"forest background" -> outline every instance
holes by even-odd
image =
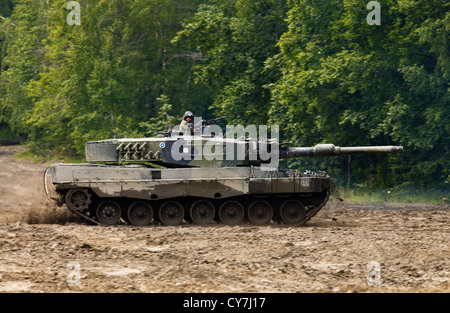
[[[298,169],[326,170],[340,185],[352,190],[380,190],[387,195],[397,192],[404,197],[425,193],[438,201],[448,202],[450,173],[450,100],[449,89],[450,67],[449,55],[450,3],[445,0],[380,0],[380,25],[368,23],[369,1],[355,0],[80,0],[80,25],[69,25],[68,16],[75,13],[66,0],[0,0],[0,144],[23,143],[35,155],[48,158],[83,159],[85,141],[111,138],[116,130],[121,137],[153,136],[170,125],[178,124],[184,111],[189,110],[206,119],[227,116],[226,125],[280,125],[281,142],[290,142],[294,146],[313,146],[319,143],[333,143],[340,146],[383,145],[403,145],[404,153],[396,155],[342,156],[331,158],[306,158],[286,161],[284,165]]]

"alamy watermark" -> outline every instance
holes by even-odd
[[[370,261],[366,266],[367,270],[369,270],[370,271],[366,277],[366,283],[369,285],[379,285],[382,283],[380,282],[381,276],[381,267],[379,263],[375,261]]]
[[[67,270],[71,271],[67,274],[67,284],[70,286],[76,286],[80,285],[81,281],[81,267],[79,262],[75,261],[71,261],[67,263]]]
[[[381,7],[379,1],[371,1],[367,3],[366,8],[368,10],[373,10],[367,14],[366,20],[368,25],[381,25]],[[67,21],[68,25],[81,25],[81,7],[78,1],[68,1],[66,8],[71,11],[67,16]]]
[[[172,130],[171,137],[179,137],[171,147],[170,155],[176,161],[184,160],[188,161],[195,160],[205,160],[209,161],[216,160],[221,161],[225,160],[242,161],[246,160],[250,161],[261,162],[261,170],[272,170],[278,167],[279,163],[279,125],[270,125],[270,139],[268,135],[269,126],[265,125],[249,125],[244,127],[243,125],[227,125],[224,133],[222,128],[218,125],[213,124],[202,127],[202,117],[194,117],[193,129],[183,129],[176,125]],[[186,136],[179,136],[181,132]]]
[[[369,12],[366,18],[367,24],[370,25],[381,25],[381,7],[378,1],[369,1],[366,7],[367,10],[371,10],[373,11]]]
[[[67,24],[70,25],[81,25],[81,8],[80,4],[76,1],[72,1],[68,2],[66,7],[68,10],[72,10],[67,16]]]

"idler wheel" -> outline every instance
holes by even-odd
[[[259,225],[264,225],[269,223],[273,216],[273,209],[271,205],[266,201],[263,201],[259,200],[261,201],[256,201],[251,204],[248,210],[248,218],[252,224]]]
[[[108,225],[112,225],[117,224],[120,219],[121,215],[121,211],[120,207],[118,203],[114,201],[108,200],[109,201],[104,201],[99,204],[96,211],[96,215],[98,220],[101,224]]]
[[[141,201],[139,201],[131,204],[128,210],[127,216],[130,223],[135,226],[145,226],[151,223],[151,222],[153,218],[153,210],[150,205],[145,202]]]
[[[220,220],[223,224],[230,225],[236,225],[242,223],[245,214],[243,206],[239,203],[235,201],[226,201],[220,206],[219,211],[219,216]]]
[[[195,202],[191,205],[190,212],[190,216],[193,222],[197,224],[205,224],[210,223],[213,219],[215,214],[215,210],[214,206],[210,201],[204,200],[199,200]]]
[[[280,209],[280,216],[283,222],[290,225],[300,225],[304,220],[306,215],[306,211],[304,206],[301,202],[297,200],[291,199],[283,203]]]
[[[87,189],[70,189],[67,193],[65,197],[65,201],[67,205],[71,210],[82,211],[86,209],[87,209],[91,202],[91,195]]]
[[[159,214],[160,221],[165,225],[167,225],[171,226],[180,224],[183,220],[184,216],[184,211],[182,206],[179,202],[175,201],[169,201],[167,202],[166,202],[160,207]]]

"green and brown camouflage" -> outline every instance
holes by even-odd
[[[398,153],[404,151],[402,146],[374,146],[352,147],[341,147],[330,144],[319,144],[314,147],[287,147],[279,144],[277,139],[264,140],[244,139],[232,139],[221,137],[209,137],[185,135],[179,135],[174,137],[136,138],[113,139],[98,141],[91,141],[86,144],[86,161],[92,163],[152,163],[167,167],[215,167],[238,166],[254,166],[267,163],[277,163],[278,159],[308,157],[336,156],[346,154],[381,154]]]
[[[87,142],[86,147],[86,164],[69,164],[59,163],[50,165],[45,173],[46,193],[50,195],[47,184],[48,172],[54,187],[55,199],[60,205],[65,204],[73,212],[95,223],[109,225],[122,222],[140,226],[156,223],[175,226],[183,221],[204,224],[215,221],[233,225],[247,221],[257,225],[280,222],[292,225],[303,225],[325,205],[334,187],[334,181],[324,172],[298,171],[278,168],[278,159],[290,158],[333,156],[348,154],[396,153],[402,151],[403,147],[391,146],[359,147],[338,147],[331,144],[319,144],[314,147],[289,147],[278,142],[278,137],[254,139],[243,136],[223,136],[218,128],[212,132],[202,126],[201,131],[182,133],[175,131],[162,133],[158,137],[146,138],[119,138]]]

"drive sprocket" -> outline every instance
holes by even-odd
[[[70,189],[67,193],[65,197],[65,201],[68,207],[73,211],[79,211],[79,212],[83,211],[87,209],[91,203],[91,195],[88,189],[84,189],[78,188],[76,189]]]

